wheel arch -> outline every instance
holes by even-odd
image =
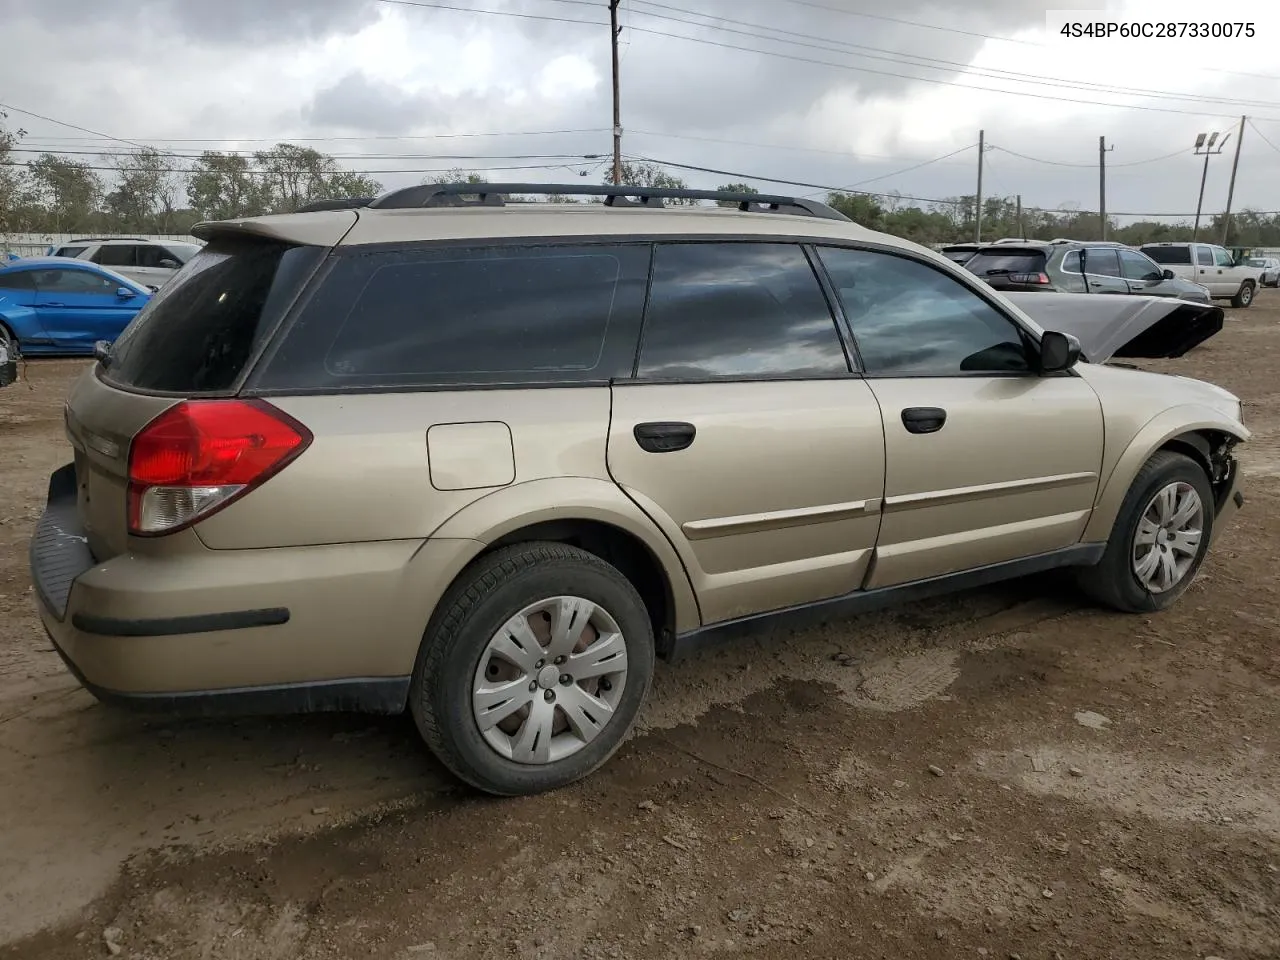
[[[583,549],[614,565],[633,583],[649,610],[660,655],[667,655],[673,634],[696,628],[702,621],[688,574],[675,548],[657,526],[625,494],[609,481],[586,478],[564,478],[517,484],[484,497],[455,514],[431,536],[474,541],[477,548],[462,569],[496,549],[523,542],[544,541],[566,543]]]
[[[1082,538],[1086,542],[1102,542],[1108,539],[1125,497],[1138,472],[1152,455],[1163,449],[1185,454],[1203,467],[1216,487],[1214,458],[1224,445],[1231,446],[1249,439],[1250,432],[1239,423],[1232,421],[1213,409],[1196,405],[1171,408],[1149,421],[1131,440],[1109,475],[1100,486],[1094,508]]]

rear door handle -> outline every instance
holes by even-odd
[[[933,433],[941,429],[945,423],[947,415],[944,409],[933,407],[914,407],[904,409],[901,414],[903,425],[910,432],[918,434]]]
[[[695,439],[696,429],[693,424],[686,422],[647,422],[634,425],[633,434],[638,445],[647,452],[656,453],[675,452],[688,448]]]

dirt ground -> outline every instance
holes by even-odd
[[[27,383],[0,392],[0,958],[460,958],[873,957],[1114,958],[1280,957],[1280,647],[1276,573],[1280,549],[1280,293],[1266,291],[1251,310],[1229,310],[1225,331],[1186,358],[1151,366],[1221,383],[1248,401],[1247,505],[1176,609],[1147,619],[1090,610],[1060,578],[1044,577],[704,653],[677,667],[661,666],[642,727],[606,767],[584,783],[533,799],[493,801],[458,787],[419,743],[408,720],[337,716],[219,722],[149,720],[98,705],[64,670],[34,616],[25,552],[50,472],[70,457],[61,429],[61,398],[81,362],[32,362]]]

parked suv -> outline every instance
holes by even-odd
[[[1165,269],[1144,254],[1118,243],[1056,240],[1047,242],[1033,241],[1000,241],[984,246],[963,262],[964,267],[997,289],[1004,291],[1102,293],[1171,297],[1205,303],[1211,302],[1210,293],[1204,286],[1178,277],[1172,270]]]
[[[71,242],[52,249],[49,255],[88,260],[108,268],[136,282],[156,290],[165,284],[200,248],[198,244],[175,241],[154,241],[137,238],[89,238]]]
[[[424,739],[452,772],[484,791],[512,796],[557,787],[592,772],[617,749],[645,700],[657,656],[675,659],[707,641],[758,628],[820,620],[1051,568],[1074,567],[1092,597],[1118,610],[1150,614],[1171,605],[1190,585],[1214,536],[1241,503],[1234,447],[1249,437],[1237,398],[1211,384],[1106,365],[1108,355],[1174,356],[1221,328],[1221,311],[1201,329],[1126,310],[1124,337],[1077,309],[1081,335],[1042,329],[1025,311],[934,251],[857,225],[820,202],[728,192],[605,187],[460,184],[412,187],[338,208],[199,225],[207,246],[72,386],[65,410],[75,460],[53,473],[30,553],[40,617],[71,671],[100,699],[203,713],[296,710],[411,711]],[[604,196],[602,204],[503,203],[505,196],[536,191]],[[664,209],[664,197],[733,205]]]

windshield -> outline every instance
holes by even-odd
[[[191,243],[179,242],[165,242],[165,249],[176,255],[180,261],[184,264],[203,249],[200,245]]]
[[[1038,251],[1000,250],[987,250],[975,254],[964,264],[966,269],[979,276],[995,276],[1015,274],[1036,274],[1044,271],[1046,260],[1045,255]]]

